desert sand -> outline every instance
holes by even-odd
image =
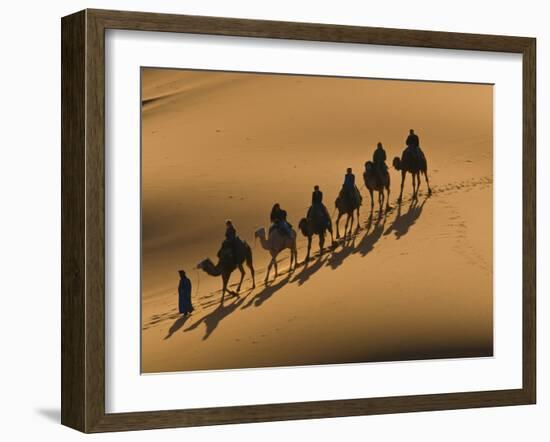
[[[142,70],[142,373],[174,371],[487,356],[493,352],[492,238],[493,172],[492,86],[422,82],[151,69]],[[370,214],[370,199],[364,187],[359,231],[320,257],[316,236],[313,241],[314,259],[305,265],[306,239],[298,232],[298,268],[288,273],[289,251],[280,254],[279,277],[266,286],[262,283],[270,256],[253,237],[256,229],[269,226],[269,212],[276,201],[282,205],[295,229],[309,206],[314,184],[320,185],[327,208],[331,214],[347,167],[352,167],[360,188],[364,161],[369,160],[378,141],[384,143],[390,167],[392,157],[401,155],[409,128],[415,128],[426,156],[433,195],[429,196],[423,179],[418,201],[411,201],[411,177],[406,180],[403,204],[396,205],[401,175],[391,167],[391,212]],[[206,257],[216,261],[228,217],[234,221],[238,235],[252,245],[257,285],[253,291],[248,273],[238,298],[227,296],[221,305],[221,280],[196,269],[197,263]],[[177,311],[178,269],[185,269],[193,284],[194,314],[184,318]],[[231,283],[239,281],[239,271],[233,274]]]

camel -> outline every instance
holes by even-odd
[[[381,180],[376,172],[374,162],[368,161],[365,164],[365,170],[363,174],[364,183],[370,194],[371,200],[371,215],[373,210],[374,205],[373,192],[378,192],[379,209],[381,213],[385,197],[384,192],[384,188],[387,192],[386,206],[385,210],[388,211],[390,208],[389,204],[390,194],[390,176],[387,167],[384,175]]]
[[[278,275],[277,257],[280,252],[286,249],[290,249],[291,254],[290,257],[290,263],[289,270],[292,270],[293,266],[296,267],[297,261],[296,232],[292,229],[290,237],[281,233],[277,228],[271,229],[267,238],[266,237],[266,231],[264,227],[260,227],[255,233],[255,238],[259,238],[262,248],[270,252],[271,259],[268,265],[264,283],[267,285],[272,265],[275,267],[275,280]]]
[[[396,170],[401,171],[402,177],[400,195],[397,202],[401,204],[405,178],[407,173],[407,172],[411,173],[413,182],[413,199],[417,199],[420,182],[420,173],[424,174],[428,189],[428,195],[432,194],[427,173],[427,161],[422,151],[420,157],[418,159],[408,147],[403,152],[401,158],[395,157],[393,161],[393,165]]]
[[[225,240],[218,254],[218,263],[214,264],[208,257],[198,264],[197,268],[212,276],[222,276],[222,298],[221,303],[223,304],[225,293],[227,292],[236,297],[241,287],[245,273],[243,266],[244,261],[251,272],[252,280],[252,289],[255,288],[255,273],[252,260],[252,251],[249,245],[238,238],[236,240],[236,250],[232,250],[232,246]],[[238,268],[241,276],[237,289],[235,292],[227,288],[231,273]]]
[[[308,214],[309,216],[301,219],[299,223],[299,228],[302,233],[308,240],[307,255],[304,261],[309,261],[310,257],[311,244],[313,235],[319,235],[319,245],[320,255],[322,255],[324,250],[324,244],[326,232],[330,232],[331,238],[334,244],[334,240],[332,227],[332,223],[328,214],[327,215],[328,219],[326,219],[320,209],[316,210],[313,206]]]
[[[353,229],[354,217],[355,211],[357,211],[357,226],[359,229],[359,223],[360,207],[362,203],[362,198],[358,189],[355,188],[357,195],[356,203],[349,204],[348,198],[344,197],[343,191],[341,191],[335,202],[335,206],[338,212],[336,223],[337,238],[340,238],[339,231],[339,220],[344,214],[347,215],[345,226],[344,236],[348,235],[348,222],[350,235]]]

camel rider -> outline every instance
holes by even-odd
[[[312,204],[308,212],[307,217],[310,218],[311,213],[316,210],[320,213],[325,217],[326,222],[330,222],[330,216],[325,206],[322,201],[323,199],[323,194],[318,185],[314,185],[314,190],[312,194],[311,204]]]
[[[314,190],[312,194],[312,205],[314,206],[318,205],[322,205],[323,194],[318,185],[314,185]]]
[[[357,199],[356,192],[355,180],[355,176],[352,172],[352,168],[347,168],[342,189],[344,197],[347,199],[348,203],[355,205]]]
[[[279,203],[275,203],[273,207],[270,216],[270,220],[272,224],[270,228],[270,232],[275,228],[283,235],[291,237],[292,227],[287,220],[287,212],[281,208]]]
[[[234,257],[238,256],[237,255],[238,247],[237,249],[238,244],[238,240],[235,227],[230,219],[225,221],[226,230],[225,233],[225,239],[222,245],[222,249],[226,248],[226,247],[230,249]],[[219,258],[219,253],[218,256]]]
[[[414,130],[410,128],[409,134],[406,140],[406,144],[407,146],[411,151],[412,152],[417,155],[419,154],[419,138],[417,134],[415,134]]]
[[[386,172],[387,168],[385,163],[386,159],[386,153],[383,147],[381,142],[378,142],[375,150],[373,154],[373,162],[375,167],[375,171],[377,175],[379,180],[382,181]]]
[[[347,168],[346,174],[345,174],[343,186],[346,190],[353,191],[353,190],[355,186],[355,176],[352,172],[352,168]]]
[[[226,240],[231,241],[235,241],[236,239],[236,230],[231,220],[226,220],[226,229],[225,236]]]

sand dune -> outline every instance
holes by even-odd
[[[273,366],[492,355],[492,90],[490,86],[182,71],[143,70],[142,214],[143,218],[142,368],[144,372]],[[280,201],[295,227],[308,208],[313,184],[320,184],[330,213],[347,166],[354,168],[359,184],[363,162],[371,157],[376,142],[382,141],[390,158],[401,154],[409,127],[416,128],[428,159],[433,195],[395,205],[401,174],[392,170],[392,211],[386,215],[369,214],[370,200],[364,189],[360,231],[331,251],[304,265],[306,239],[299,237],[299,268],[282,274],[269,286],[262,285],[269,256],[252,237],[258,226],[267,226],[270,207]],[[221,306],[221,281],[192,269],[205,255],[214,258],[221,242],[226,218],[232,218],[240,236],[252,244],[258,285],[253,291],[247,277],[240,298],[228,298]],[[179,318],[176,293],[178,268],[185,268],[193,281],[195,312],[188,318]],[[288,251],[281,255],[282,270],[288,266]],[[405,186],[410,195],[410,177]]]

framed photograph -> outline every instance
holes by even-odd
[[[62,423],[83,433],[530,404],[536,399],[535,299],[536,273],[535,42],[534,38],[97,10],[87,10],[62,18]]]

